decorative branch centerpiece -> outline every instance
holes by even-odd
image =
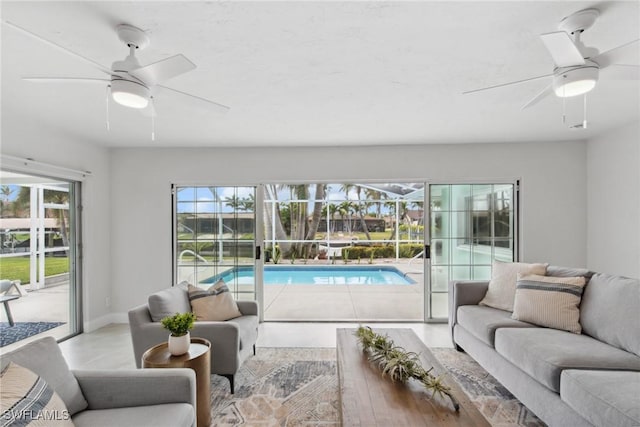
[[[442,376],[437,377],[432,374],[433,366],[426,371],[421,365],[418,354],[410,352],[399,346],[395,346],[394,342],[387,337],[376,333],[369,327],[359,326],[355,334],[359,341],[362,347],[364,352],[368,354],[368,359],[380,368],[383,376],[388,375],[392,381],[397,381],[405,383],[412,378],[422,383],[427,390],[431,391],[432,398],[437,394],[441,397],[447,396],[451,401],[456,411],[459,411],[459,404],[451,393],[451,389],[442,382]]]

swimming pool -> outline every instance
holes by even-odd
[[[265,285],[285,284],[306,285],[322,284],[327,285],[406,285],[417,283],[395,267],[383,266],[265,266],[263,280]],[[202,284],[214,283],[221,279],[230,284],[252,284],[254,280],[254,272],[252,267],[236,267],[201,281]]]

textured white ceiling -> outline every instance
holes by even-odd
[[[637,81],[601,81],[588,97],[588,117],[591,127],[585,131],[570,130],[562,121],[562,101],[552,96],[527,111],[520,107],[547,84],[541,80],[478,94],[462,95],[465,90],[551,73],[554,66],[538,35],[556,30],[560,18],[583,8],[598,7],[602,16],[583,37],[585,44],[605,51],[640,37],[640,2],[527,1],[471,2],[214,2],[184,1],[138,2],[2,1],[2,17],[107,66],[128,53],[113,29],[123,22],[148,30],[152,45],[138,55],[144,65],[181,52],[196,64],[198,69],[168,81],[166,85],[218,101],[232,108],[226,115],[213,114],[174,96],[157,97],[156,141],[150,140],[151,120],[135,111],[110,103],[110,132],[106,128],[105,87],[79,84],[37,84],[20,80],[21,76],[71,76],[104,77],[88,65],[2,25],[2,133],[4,138],[29,133],[31,127],[106,146],[135,146],[154,147],[356,145],[565,140],[586,138],[640,118],[640,88]],[[582,121],[582,99],[568,99],[566,109],[569,125]],[[639,64],[638,51],[628,62]]]

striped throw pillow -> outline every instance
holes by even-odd
[[[579,322],[579,307],[586,281],[584,277],[557,277],[534,275],[518,275],[512,318],[542,326],[581,334],[581,326]]]
[[[73,427],[70,413],[61,398],[48,384],[44,379],[28,369],[14,363],[10,362],[0,374],[0,425],[4,426],[55,427]]]
[[[198,321],[223,321],[228,320],[242,316],[234,299],[228,287],[224,281],[220,280],[208,289],[202,289],[189,284],[188,289],[188,295],[192,310]]]

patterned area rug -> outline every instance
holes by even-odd
[[[15,342],[32,336],[46,331],[64,324],[64,322],[15,322],[14,326],[9,326],[8,322],[2,322],[0,325],[0,348],[14,343]]]
[[[335,348],[257,348],[257,355],[246,361],[236,377],[236,394],[230,396],[228,383],[225,378],[213,374],[211,384],[212,426],[220,427],[235,426],[340,426],[340,421]],[[452,349],[438,348],[433,350],[434,354],[449,371],[492,426],[501,427],[523,426],[528,427],[543,427],[543,423],[539,420],[482,368],[466,354],[457,352]]]
[[[449,372],[492,426],[497,427],[523,426],[528,427],[545,427],[544,423],[540,420],[483,368],[467,354],[459,352],[451,348],[432,348],[431,350],[436,357]]]
[[[257,355],[245,362],[235,378],[235,394],[230,396],[228,381],[224,378],[216,375],[212,376],[212,425],[217,427],[230,426],[339,426],[338,386],[335,348],[257,348]]]

